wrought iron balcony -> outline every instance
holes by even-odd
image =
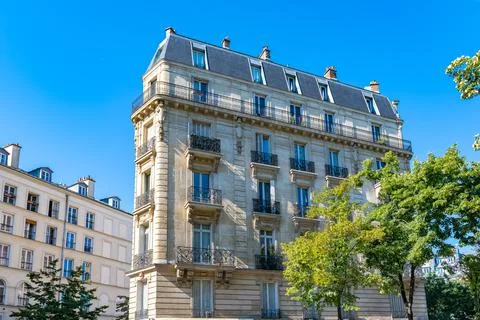
[[[214,318],[215,316],[215,314],[213,308],[208,308],[210,309],[204,308],[194,308],[192,311],[192,316],[195,318]]]
[[[313,161],[309,161],[302,159],[290,158],[290,168],[295,170],[304,171],[308,172],[315,173],[315,164]]]
[[[193,149],[196,149],[209,152],[220,153],[221,151],[221,140],[219,139],[201,136],[193,134],[190,135],[189,143],[189,147]]]
[[[233,251],[229,250],[221,249],[197,248],[189,247],[177,247],[177,251],[176,258],[178,264],[202,264],[224,266],[235,266],[235,257]]]
[[[34,212],[37,212],[38,210],[38,208],[39,204],[37,202],[29,201],[27,203],[27,210]]]
[[[8,266],[9,264],[9,257],[5,256],[1,257],[0,258],[0,265],[4,266]]]
[[[147,204],[152,203],[153,203],[154,199],[154,189],[150,189],[149,191],[144,193],[139,196],[136,197],[135,202],[135,207],[136,209],[141,207]]]
[[[325,166],[325,173],[327,176],[331,176],[341,178],[347,178],[348,176],[348,169],[343,167],[334,166],[327,164]]]
[[[5,223],[0,223],[0,231],[6,232],[8,233],[12,233],[13,231],[13,225],[3,224]]]
[[[137,158],[139,158],[148,152],[154,150],[155,146],[155,137],[152,138],[148,140],[148,141],[137,148]]]
[[[277,166],[278,166],[278,156],[275,154],[267,153],[256,151],[251,151],[251,161],[255,163],[259,163],[268,165]]]
[[[33,266],[33,263],[31,262],[25,261],[21,261],[21,269],[27,270],[31,271]]]
[[[35,240],[36,231],[35,230],[25,229],[24,233],[24,237],[31,240]]]
[[[143,310],[139,310],[135,311],[135,320],[144,320],[148,319],[148,309],[141,309]]]
[[[272,254],[268,255],[255,255],[255,263],[256,269],[269,270],[283,270],[283,256],[278,254]]]
[[[281,315],[280,309],[262,309],[261,318],[266,319],[275,319],[280,318],[280,313]]]
[[[306,218],[307,216],[308,211],[310,208],[310,206],[306,205],[301,205],[297,204],[295,208],[294,216],[299,217]]]
[[[410,141],[393,136],[388,136],[385,140],[381,139],[374,141],[371,131],[351,126],[335,123],[334,126],[323,118],[314,116],[304,115],[299,116],[291,115],[289,111],[282,108],[273,107],[269,107],[269,118],[264,120],[289,125],[296,125],[334,136],[357,140],[402,150],[412,153],[412,146]],[[198,90],[192,88],[171,83],[157,81],[154,86],[149,88],[138,97],[132,104],[132,114],[135,112],[154,97],[165,96],[195,103],[201,102],[203,104],[217,108],[229,112],[241,113],[250,116],[256,115],[256,107],[254,102],[247,99],[243,100],[234,98],[229,96],[221,95],[209,92],[201,92],[200,99]]]
[[[152,248],[143,253],[138,254],[134,255],[132,261],[134,270],[135,269],[137,269],[146,267],[152,264],[153,252]]]
[[[271,200],[256,199],[252,199],[253,201],[253,211],[256,212],[261,213],[276,214],[280,214],[280,202],[277,201],[273,202],[269,201]]]
[[[206,188],[191,186],[188,191],[188,201],[191,201],[203,203],[215,205],[222,205],[222,191],[217,189]]]
[[[22,306],[26,306],[28,304],[29,298],[24,296],[18,296],[17,305]]]

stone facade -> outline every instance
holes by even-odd
[[[339,182],[343,176],[358,171],[363,160],[370,158],[378,159],[389,149],[399,155],[402,167],[408,169],[412,151],[400,144],[393,145],[372,137],[372,123],[381,126],[381,136],[402,143],[402,121],[354,110],[334,103],[329,89],[330,101],[319,101],[297,93],[281,91],[264,85],[213,72],[206,56],[205,67],[181,64],[166,58],[154,60],[143,78],[143,95],[135,101],[131,118],[135,129],[136,163],[135,170],[135,197],[133,247],[133,269],[130,273],[130,314],[132,319],[188,318],[192,317],[308,319],[308,311],[285,295],[287,283],[282,277],[281,246],[307,230],[321,230],[324,222],[303,217],[304,207],[310,203],[312,192]],[[380,295],[376,289],[363,289],[358,292],[360,311],[350,317],[365,319],[392,319],[392,310],[389,297]],[[168,57],[168,41],[178,41],[178,36],[170,28],[155,57]],[[376,201],[374,186],[366,186],[356,195],[364,201]],[[419,319],[426,316],[423,286],[419,286],[417,304]],[[335,129],[318,130],[325,122],[324,113],[335,113]],[[266,97],[265,110],[256,113],[255,95]],[[330,319],[336,315],[333,309],[314,314],[314,318]],[[291,104],[301,105],[301,116],[289,110]],[[205,44],[191,40],[192,48],[205,48]],[[362,89],[366,97],[372,96],[372,91]],[[323,77],[317,77],[320,84],[327,83]],[[261,64],[261,60],[250,57],[251,61]],[[208,83],[208,90],[198,83]],[[269,150],[259,150],[259,143]]]

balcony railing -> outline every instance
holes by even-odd
[[[295,170],[304,171],[308,172],[315,173],[315,164],[313,161],[309,161],[302,159],[290,158],[290,168]]]
[[[348,169],[343,167],[334,166],[327,164],[325,166],[325,173],[327,176],[331,176],[341,178],[347,178],[348,176]]]
[[[307,217],[308,210],[310,209],[310,206],[306,205],[299,205],[297,204],[295,208],[295,210],[294,214],[296,217],[300,217],[304,218]]]
[[[280,309],[262,309],[262,311],[261,318],[266,319],[275,319],[280,318]]]
[[[210,309],[204,308],[198,308],[200,309],[194,308],[192,311],[192,316],[195,318],[214,318],[215,316],[214,310],[211,307]]]
[[[221,140],[219,139],[201,136],[199,135],[191,134],[189,140],[189,147],[193,149],[196,149],[204,151],[219,153],[221,152]]]
[[[154,189],[150,189],[149,191],[142,194],[136,197],[135,202],[135,208],[139,208],[147,204],[152,203],[153,203],[154,197]]]
[[[283,256],[278,254],[271,254],[267,255],[255,255],[255,263],[256,269],[269,270],[283,270]]]
[[[412,146],[410,141],[391,136],[385,136],[375,141],[370,130],[361,129],[356,127],[339,124],[335,124],[335,130],[328,126],[322,117],[309,116],[305,115],[292,118],[288,109],[270,107],[269,120],[287,124],[293,124],[325,133],[329,135],[356,139],[358,140],[386,146],[412,152]],[[202,99],[199,99],[199,91],[189,87],[182,86],[167,82],[156,82],[154,91],[150,88],[140,95],[132,104],[132,114],[138,110],[141,106],[155,96],[163,95],[188,101],[204,103],[228,111],[238,112],[252,116],[255,114],[255,104],[251,101],[238,99],[228,96],[211,93],[202,93]]]
[[[15,193],[5,192],[4,193],[3,202],[8,203],[12,205],[15,205],[16,201],[16,197]]]
[[[277,201],[273,202],[269,201],[271,200],[256,199],[252,199],[253,201],[253,211],[255,212],[273,214],[280,214],[280,202]]]
[[[9,257],[3,256],[5,257],[0,257],[0,265],[4,266],[8,266],[9,264]]]
[[[191,201],[203,203],[217,205],[222,205],[222,191],[217,189],[206,188],[191,186],[188,191],[188,201]]]
[[[35,230],[25,229],[24,233],[24,237],[31,240],[35,240],[36,231]]]
[[[251,162],[258,163],[275,166],[278,166],[278,156],[275,154],[268,153],[256,151],[251,151]]]
[[[141,309],[143,310],[139,310],[135,311],[135,320],[144,320],[148,319],[148,309]]]
[[[46,244],[55,245],[56,245],[56,237],[54,236],[49,236],[47,237],[46,238]]]
[[[33,266],[33,263],[28,261],[21,261],[21,269],[27,270],[31,271]]]
[[[235,257],[233,251],[229,250],[221,249],[199,248],[187,247],[177,247],[177,256],[176,254],[177,263],[193,264],[197,263],[202,264],[209,264],[223,266],[235,266]]]
[[[38,210],[38,206],[40,205],[36,202],[32,202],[31,201],[27,202],[27,210],[34,212],[37,212]]]
[[[148,140],[148,141],[137,148],[137,158],[139,158],[148,152],[153,150],[155,147],[155,137],[152,138]]]
[[[0,223],[0,231],[6,232],[8,233],[12,233],[13,231],[13,225],[3,224],[5,223]]]
[[[132,259],[133,264],[133,268],[136,269],[143,268],[152,264],[153,252],[152,248],[143,253],[137,254],[133,256],[133,261]]]
[[[17,304],[20,306],[26,306],[28,304],[29,298],[24,296],[18,296]]]

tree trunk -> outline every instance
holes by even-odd
[[[343,320],[342,311],[341,304],[338,304],[337,307],[337,316],[338,320]]]
[[[407,319],[410,320],[414,320],[413,316],[412,307],[410,304],[410,300],[408,296],[407,298],[407,294],[406,289],[404,283],[404,279],[403,274],[398,274],[398,279],[400,288],[400,292],[404,305],[407,315]]]
[[[412,265],[410,267],[410,274],[409,293],[409,308],[407,311],[408,320],[414,320],[413,309],[414,292],[415,288],[415,279],[416,281],[415,274],[416,266]]]

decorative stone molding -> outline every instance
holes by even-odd
[[[303,171],[292,169],[290,169],[290,181],[300,186],[306,186],[308,187],[313,186],[314,182],[318,176],[316,173],[309,172],[307,171]]]
[[[252,178],[256,179],[265,180],[274,180],[276,177],[281,167],[277,166],[269,165],[255,162],[251,162],[250,166],[252,175]]]
[[[257,212],[253,212],[253,218],[254,228],[260,230],[271,230],[278,229],[280,224],[280,214],[261,213]]]
[[[189,148],[185,151],[185,155],[187,162],[187,168],[193,171],[213,172],[217,172],[220,161],[222,154],[218,153],[203,151]]]

